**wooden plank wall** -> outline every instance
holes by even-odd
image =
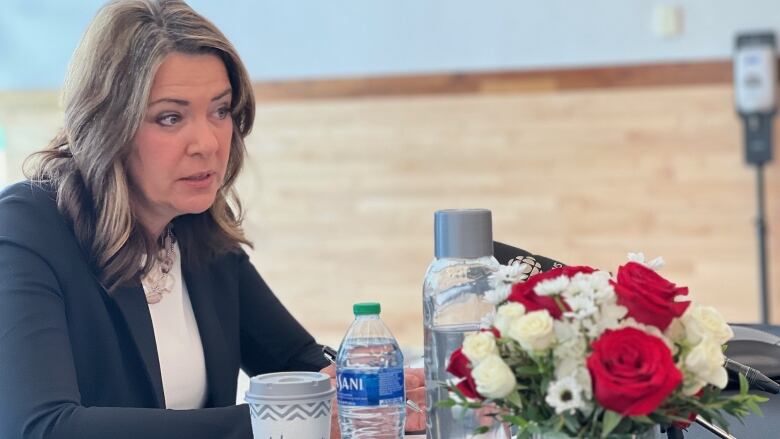
[[[653,88],[627,82],[621,87],[569,87],[530,93],[514,87],[467,92],[457,91],[378,96],[367,93],[326,93],[315,99],[291,99],[292,95],[269,96],[267,85],[258,85],[258,112],[254,131],[248,141],[249,163],[239,185],[247,211],[246,230],[256,245],[252,257],[262,274],[294,314],[324,342],[337,344],[351,321],[351,303],[364,300],[380,300],[386,320],[404,346],[421,346],[421,279],[432,254],[432,217],[436,208],[481,207],[493,209],[495,238],[565,261],[615,269],[629,251],[643,250],[650,256],[664,255],[669,265],[662,273],[687,286],[700,302],[718,306],[730,321],[752,321],[758,319],[757,253],[754,227],[755,193],[754,170],[743,163],[740,124],[733,111],[731,86],[720,76],[714,80],[654,84]],[[12,177],[17,177],[22,156],[46,142],[60,122],[54,93],[4,93],[0,95],[0,121],[7,129]],[[778,167],[773,163],[766,169],[773,292],[780,287],[777,265],[780,222]],[[780,296],[775,300],[774,315],[780,315]]]
[[[644,250],[650,256],[664,255],[669,264],[664,274],[689,287],[699,301],[719,307],[732,322],[758,319],[757,257],[754,227],[755,193],[753,169],[742,163],[741,127],[733,111],[730,85],[708,85],[580,90],[540,93],[473,94],[261,103],[250,149],[253,165],[241,184],[249,208],[248,228],[257,243],[255,258],[262,272],[306,325],[329,341],[337,343],[350,319],[349,306],[353,301],[375,299],[384,303],[386,319],[404,344],[419,345],[422,333],[420,287],[424,270],[432,254],[432,215],[437,208],[486,207],[494,212],[494,234],[499,239],[563,261],[616,269],[628,251]],[[767,169],[770,231],[780,230],[776,164]],[[775,269],[771,285],[780,285]],[[771,239],[770,254],[779,240]]]

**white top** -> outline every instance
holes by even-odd
[[[157,303],[148,305],[154,329],[166,406],[169,409],[188,409],[203,408],[207,395],[207,384],[205,362],[202,344],[197,324],[182,273],[179,246],[174,244],[176,258],[169,274],[173,279],[172,291],[162,295],[162,300]]]

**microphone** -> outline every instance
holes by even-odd
[[[541,272],[545,272],[555,268],[565,266],[562,263],[543,256],[535,255],[525,250],[496,241],[494,241],[494,256],[501,265],[509,265],[525,263],[530,267],[529,275],[533,275]]]
[[[758,370],[735,361],[728,358],[726,358],[724,364],[727,371],[733,374],[743,374],[751,387],[762,391],[774,394],[780,393],[780,384],[769,378]]]

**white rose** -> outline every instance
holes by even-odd
[[[721,315],[715,308],[706,306],[691,305],[682,316],[682,322],[685,326],[687,339],[692,343],[698,343],[704,338],[710,338],[721,346],[733,337],[733,331],[725,321]]]
[[[477,386],[477,392],[487,398],[496,399],[503,398],[514,390],[516,383],[516,378],[507,364],[497,355],[491,355],[481,361],[471,372]]]
[[[498,355],[498,351],[494,336],[491,332],[487,331],[470,334],[466,336],[463,343],[462,352],[474,366],[478,364],[487,357],[493,355]]]
[[[725,388],[728,379],[726,370],[723,366],[725,358],[721,349],[721,345],[710,339],[705,338],[688,353],[684,360],[684,364],[686,368],[693,376],[697,380],[712,384],[720,388]]]
[[[498,307],[494,321],[494,325],[500,332],[503,337],[507,334],[510,324],[526,313],[525,307],[521,303],[511,302]]]
[[[530,351],[543,351],[549,348],[555,340],[554,321],[547,310],[538,310],[526,314],[512,322],[508,330],[508,336],[518,341],[523,348]]]
[[[685,376],[683,382],[683,386],[682,391],[684,395],[691,396],[696,395],[707,383],[692,376],[691,377]]]
[[[676,343],[680,343],[685,340],[686,336],[686,330],[685,326],[680,318],[674,318],[664,332],[664,335],[671,340]]]

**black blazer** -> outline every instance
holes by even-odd
[[[53,192],[24,181],[0,192],[0,437],[6,439],[28,438],[119,439],[224,438],[247,439],[252,438],[249,412],[246,405],[234,406],[239,366],[251,376],[263,372],[287,370],[319,370],[327,365],[317,344],[273,294],[242,251],[215,259],[206,270],[192,271],[182,268],[203,344],[208,384],[207,408],[194,410],[166,410],[152,321],[140,282],[109,295],[97,280],[95,269],[84,255],[67,221],[58,213]]]

